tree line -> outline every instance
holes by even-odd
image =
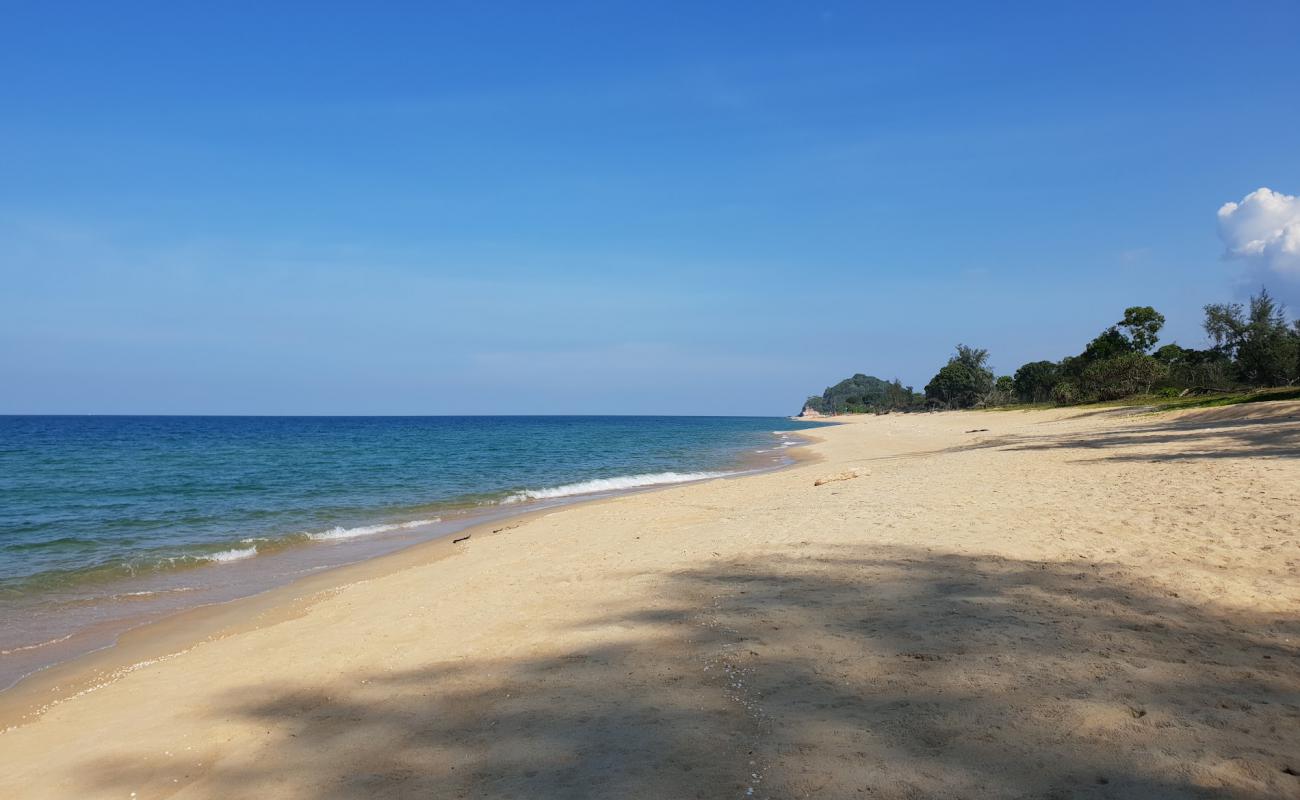
[[[1166,318],[1149,305],[1126,308],[1121,319],[1090,341],[1078,355],[1023,364],[1012,375],[994,376],[987,350],[961,344],[921,391],[860,373],[808,398],[804,407],[823,414],[955,409],[1029,403],[1075,404],[1113,400],[1136,395],[1178,396],[1193,393],[1226,392],[1247,388],[1286,386],[1300,381],[1300,320],[1289,321],[1284,308],[1264,289],[1247,302],[1205,305],[1203,325],[1211,345],[1205,349],[1191,349],[1172,343],[1157,347]]]

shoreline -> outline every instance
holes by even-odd
[[[394,549],[318,570],[247,595],[174,609],[141,619],[113,633],[111,641],[26,672],[0,689],[0,735],[35,719],[48,708],[111,681],[140,667],[179,655],[199,643],[231,635],[293,616],[290,608],[305,611],[317,599],[358,581],[367,580],[455,556],[455,545],[475,535],[482,540],[558,510],[718,480],[735,480],[787,469],[817,458],[807,449],[819,440],[809,429],[787,432],[800,443],[779,449],[784,462],[696,480],[608,490],[531,501],[530,506],[501,503],[465,514],[433,537],[399,545]],[[207,569],[224,569],[216,564]]]
[[[1039,411],[973,416],[959,412],[833,420],[791,467],[741,478],[675,486],[542,510],[475,531],[466,543],[432,542],[224,607],[226,627],[184,647],[195,626],[176,623],[174,655],[111,674],[0,735],[0,794],[40,798],[252,796],[298,800],[363,796],[588,797],[879,797],[1172,796],[1290,796],[1300,790],[1300,744],[1294,738],[1300,682],[1300,402],[1155,416]]]

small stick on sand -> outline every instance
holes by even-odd
[[[859,477],[858,471],[847,471],[831,475],[818,478],[814,481],[814,486],[820,486],[828,483],[853,479]]]

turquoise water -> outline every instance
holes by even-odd
[[[418,523],[452,510],[676,481],[745,469],[747,454],[776,446],[772,432],[802,427],[780,418],[580,417],[350,418],[165,417],[0,417],[0,592],[26,590],[94,577],[108,578],[214,560],[232,560],[289,543],[383,533],[385,526]]]
[[[708,478],[777,465],[794,439],[775,434],[813,426],[783,418],[673,417],[404,417],[400,418],[150,417],[16,417],[0,418],[0,658],[15,656],[95,626],[120,629],[124,620],[177,607],[182,594],[188,604],[230,599],[320,568],[353,561],[454,530],[477,518],[590,495]]]

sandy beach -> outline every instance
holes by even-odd
[[[945,413],[851,418],[821,431],[798,465],[780,472],[682,486],[547,511],[472,530],[469,540],[434,542],[137,632],[119,646],[39,676],[0,696],[0,798],[695,798],[1300,797],[1300,403],[1262,403],[1157,416],[1124,409]]]

